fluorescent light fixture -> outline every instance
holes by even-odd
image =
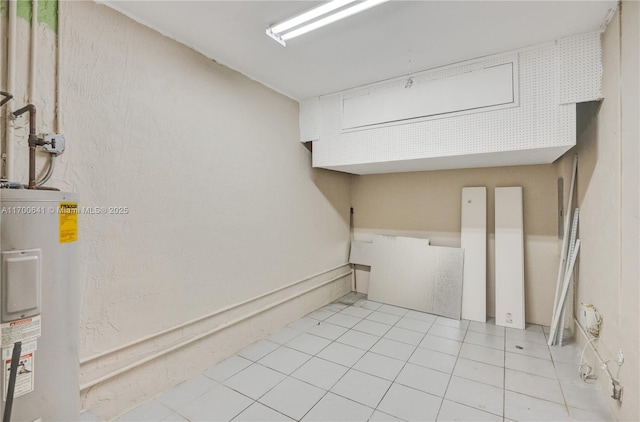
[[[333,0],[290,19],[281,22],[266,29],[266,33],[275,40],[284,46],[288,40],[332,23],[386,2],[387,0],[368,0],[357,2],[354,0]],[[356,4],[345,7],[352,3]]]

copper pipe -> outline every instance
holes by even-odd
[[[12,113],[16,117],[17,117],[27,112],[29,113],[29,137],[28,141],[29,149],[29,181],[27,187],[29,189],[36,189],[37,185],[36,176],[36,146],[43,145],[42,141],[37,138],[36,133],[36,107],[32,104],[28,104]]]
[[[27,105],[17,110],[12,113],[15,118],[25,113],[29,112],[29,135],[28,139],[29,153],[29,181],[26,189],[46,190],[59,191],[57,188],[39,187],[37,186],[36,171],[36,147],[45,145],[45,141],[37,137],[36,132],[36,107],[32,104],[27,104]]]
[[[27,104],[27,105],[13,112],[14,117],[18,117],[24,113],[29,112],[30,135],[34,135],[35,137],[36,131],[36,109],[35,105],[31,104]]]
[[[36,151],[35,146],[30,143],[29,146],[29,174],[28,189],[35,189],[37,186],[35,167],[36,167]]]
[[[2,91],[0,91],[0,95],[6,97],[1,100],[0,101],[0,107],[7,103],[7,102],[13,98],[13,94],[12,96],[10,93]]]

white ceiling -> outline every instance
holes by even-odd
[[[292,98],[299,100],[330,93],[418,71],[537,44],[572,35],[599,30],[605,23],[610,9],[617,5],[615,1],[392,1],[289,41],[285,48],[264,34],[266,27],[313,7],[322,2],[312,1],[147,1],[110,0],[107,5],[227,66]]]

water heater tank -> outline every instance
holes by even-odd
[[[0,194],[0,243],[1,259],[0,318],[2,325],[2,394],[1,409],[4,414],[13,346],[17,340],[22,343],[22,351],[17,369],[11,421],[73,421],[79,419],[79,374],[78,347],[79,325],[78,216],[77,200],[75,194],[40,190],[17,190],[1,189]]]

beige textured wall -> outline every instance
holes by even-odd
[[[429,238],[434,245],[460,247],[460,207],[461,188],[467,186],[486,186],[488,190],[487,205],[488,232],[487,277],[487,310],[490,316],[494,311],[494,207],[494,188],[502,186],[523,186],[524,202],[526,321],[548,325],[551,318],[558,260],[557,215],[557,175],[554,165],[525,166],[424,172],[355,176],[352,183],[352,197],[356,240],[370,241],[373,234],[396,234]],[[359,291],[367,292],[368,287],[368,267],[359,267],[356,276]]]
[[[638,404],[640,400],[639,344],[640,318],[638,311],[640,292],[638,239],[640,235],[639,226],[639,172],[638,140],[640,136],[638,126],[640,92],[638,86],[640,47],[640,3],[633,1],[624,1],[603,35],[603,89],[604,99],[601,104],[582,105],[579,110],[578,143],[559,163],[559,173],[568,178],[571,166],[571,156],[576,152],[579,157],[576,206],[580,207],[579,237],[581,241],[581,250],[578,264],[575,301],[594,305],[603,317],[603,325],[600,338],[595,344],[603,359],[616,361],[619,349],[624,351],[625,361],[619,372],[619,379],[624,389],[623,403],[608,399],[620,421],[637,421],[640,417]],[[588,348],[586,357],[596,370],[604,395],[608,397],[608,378]],[[609,363],[614,376],[618,373],[618,366],[613,362]],[[584,338],[578,332],[576,339],[584,345]]]
[[[106,7],[90,2],[61,2],[63,53],[62,64],[63,130],[70,143],[65,162],[57,171],[58,186],[81,193],[83,206],[128,206],[128,215],[82,216],[80,229],[83,240],[82,277],[84,285],[81,342],[82,354],[89,354],[162,329],[262,293],[345,262],[348,245],[349,176],[310,169],[310,153],[297,140],[297,103],[180,45]]]
[[[60,2],[62,53],[62,130],[69,148],[60,159],[51,186],[79,193],[82,207],[128,207],[126,215],[80,215],[82,305],[80,341],[81,359],[254,297],[346,262],[349,238],[350,179],[348,175],[310,168],[310,153],[298,140],[298,103],[139,24],[105,6],[87,1]],[[140,400],[195,374],[229,354],[304,313],[303,309],[331,299],[329,294],[313,301],[299,300],[294,312],[261,315],[267,319],[233,336],[198,345],[195,352],[186,350],[155,362],[128,378],[120,377],[103,389],[93,388],[83,397],[85,406],[98,406],[101,415],[111,418]],[[110,357],[110,361],[132,361],[125,351]],[[169,347],[162,344],[151,344],[153,348]],[[40,100],[52,104],[51,96]]]

